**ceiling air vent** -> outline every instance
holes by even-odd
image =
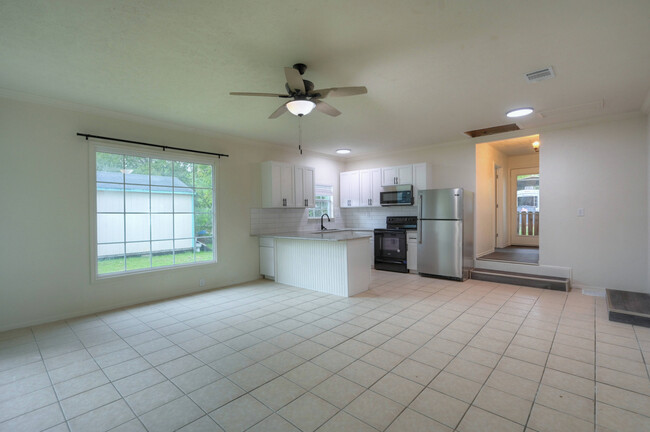
[[[553,67],[549,67],[544,69],[524,74],[528,82],[537,82],[556,77],[552,68]]]
[[[463,132],[467,135],[471,137],[478,137],[496,134],[513,131],[519,130],[520,129],[518,125],[514,123],[509,124],[469,131]]]

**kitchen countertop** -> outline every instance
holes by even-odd
[[[372,230],[359,230],[348,229],[344,230],[336,230],[328,231],[328,230],[316,233],[314,232],[291,232],[271,234],[259,234],[258,237],[263,238],[279,238],[290,239],[311,240],[334,241],[344,241],[368,238],[373,236]]]

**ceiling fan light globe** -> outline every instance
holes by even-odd
[[[294,115],[298,116],[302,116],[308,114],[313,110],[316,105],[314,102],[307,100],[294,100],[286,104],[286,108]]]

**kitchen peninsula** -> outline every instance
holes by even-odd
[[[265,259],[271,261],[265,264],[271,266],[276,282],[325,293],[348,297],[367,291],[370,281],[370,265],[371,251],[369,246],[370,232],[347,230],[334,230],[308,234],[303,232],[259,235],[261,246],[273,247],[273,253]]]

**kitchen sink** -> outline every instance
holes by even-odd
[[[320,230],[312,232],[312,234],[323,234],[340,232],[347,231],[351,231],[347,229],[328,229],[326,230]]]

